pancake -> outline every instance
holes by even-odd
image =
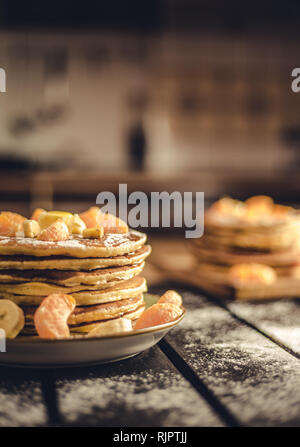
[[[144,262],[140,262],[139,264],[128,266],[116,267],[105,269],[98,269],[90,271],[70,271],[48,270],[37,271],[33,270],[25,270],[21,271],[15,270],[10,270],[0,271],[0,291],[9,291],[9,287],[16,283],[22,283],[29,284],[33,282],[40,283],[54,284],[68,287],[77,286],[83,286],[83,290],[86,285],[91,286],[96,286],[100,288],[108,287],[114,280],[116,283],[120,280],[127,280],[139,274],[144,267]],[[11,290],[14,294],[19,292]],[[21,294],[28,294],[22,291]],[[22,288],[22,284],[18,285]]]
[[[212,247],[217,248],[226,248],[237,247],[243,249],[252,249],[258,251],[270,251],[282,249],[287,249],[292,247],[296,240],[297,236],[296,231],[290,231],[275,233],[270,232],[265,234],[263,233],[234,233],[230,235],[224,234],[214,234],[206,233],[204,237],[207,244]]]
[[[105,303],[97,305],[85,306],[80,306],[76,307],[72,314],[69,318],[68,323],[70,325],[74,325],[82,323],[91,322],[102,320],[106,320],[115,318],[123,316],[126,313],[134,311],[144,305],[143,295],[139,295],[139,296],[131,298],[121,300],[109,303]],[[24,309],[25,321],[30,325],[34,325],[34,314],[37,308],[36,306],[30,306]]]
[[[280,231],[284,231],[291,226],[299,224],[299,220],[300,218],[298,213],[294,212],[279,219],[273,219],[266,215],[263,220],[259,222],[255,221],[251,222],[238,220],[231,216],[217,216],[209,211],[206,211],[205,218],[205,228],[212,232],[220,232],[218,231],[227,232],[241,232],[239,231],[248,232],[253,232]]]
[[[135,297],[146,291],[146,280],[142,277],[138,276],[126,281],[120,281],[117,285],[101,290],[88,290],[71,293],[76,302],[77,305],[88,305],[104,303],[116,301],[127,298]],[[9,299],[22,306],[26,306],[39,305],[48,293],[45,295],[33,295],[17,294],[6,292],[0,292],[1,298]],[[65,293],[69,293],[67,288],[64,287]],[[37,293],[40,289],[36,289]]]
[[[70,326],[70,334],[73,335],[80,334],[80,336],[87,334],[93,329],[97,327],[102,323],[109,320],[99,320],[101,321],[96,321],[88,323],[83,323],[76,325]],[[121,318],[126,318],[132,320],[134,323],[144,311],[146,306],[142,306],[134,311],[122,314],[122,317],[118,317],[110,320],[115,320]],[[37,336],[37,333],[35,327],[31,325],[26,325],[23,329],[21,333],[22,336]]]
[[[136,302],[130,301],[133,299],[123,300],[129,303],[123,306],[123,310],[119,307],[119,311],[111,309],[106,312],[104,308],[100,309],[95,309],[99,306],[86,306],[82,309],[89,307],[94,309],[90,311],[83,311],[81,316],[76,323],[72,324],[69,321],[70,333],[88,333],[99,324],[107,321],[125,317],[132,320],[136,320],[145,310],[145,306],[142,295],[134,300]],[[25,326],[22,331],[22,335],[37,335],[33,320],[34,310],[36,308],[32,308],[31,314],[26,314],[25,310]],[[81,310],[81,307],[76,308]]]
[[[107,320],[99,320],[101,321],[96,321],[88,323],[83,323],[75,325],[71,325],[70,327],[70,331],[72,334],[81,333],[87,333],[94,329],[100,324]],[[122,317],[130,319],[133,321],[137,320],[144,311],[145,309],[145,305],[141,305],[140,307],[133,311],[126,313],[123,314]]]
[[[261,252],[241,250],[237,248],[235,249],[229,247],[226,249],[221,249],[207,246],[203,240],[196,243],[190,243],[189,247],[201,262],[207,262],[222,265],[232,265],[238,263],[242,263],[249,262],[249,255],[251,259],[251,262],[269,265],[273,267],[278,267],[291,266],[297,264],[299,259],[299,252],[298,248],[294,246],[285,250],[277,250],[269,252]]]
[[[95,285],[91,284],[71,286],[58,285],[44,282],[31,282],[11,284],[4,283],[0,283],[0,296],[7,293],[17,295],[40,296],[40,295],[47,296],[54,293],[60,293],[71,294],[84,291],[88,292],[104,290],[120,284],[124,281],[122,280],[115,279],[102,284],[97,284]]]
[[[264,225],[246,224],[242,223],[229,225],[223,222],[216,223],[207,217],[205,221],[205,234],[203,238],[209,246],[219,248],[234,247],[238,247],[242,249],[265,250],[272,251],[272,250],[285,249],[292,247],[295,242],[299,240],[299,219],[291,216],[289,219],[279,222],[274,222]]]
[[[86,322],[90,322],[109,319],[123,316],[126,313],[133,312],[140,308],[145,306],[143,295],[133,298],[126,299],[110,303],[106,303],[98,305],[90,306],[78,306],[70,317],[68,322],[71,326]]]
[[[76,258],[60,256],[45,256],[42,258],[38,258],[34,256],[26,255],[12,255],[10,256],[0,255],[0,269],[3,270],[11,269],[20,270],[56,270],[89,271],[97,269],[107,268],[117,266],[124,266],[137,264],[143,261],[151,252],[151,247],[148,245],[144,245],[136,251],[123,255],[113,257],[99,258]]]
[[[215,273],[217,274],[221,273],[222,274],[227,275],[232,265],[224,265],[213,263],[204,262],[200,262],[195,265],[195,272],[199,273],[203,275],[204,274],[213,279]],[[276,273],[278,277],[290,276],[299,277],[299,273],[295,269],[295,265],[290,266],[278,267],[272,267]],[[246,263],[249,263],[249,257],[248,260]],[[253,262],[252,260],[251,258],[251,262]]]
[[[0,236],[0,255],[14,255],[19,254],[40,257],[56,255],[68,256],[81,258],[100,257],[109,257],[128,254],[142,247],[146,241],[146,235],[137,231],[131,230],[127,233],[107,233],[100,239],[85,239],[80,236],[75,236],[65,241],[53,242],[37,240],[37,239],[21,237],[8,237]]]

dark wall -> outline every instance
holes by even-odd
[[[138,0],[127,1],[121,0],[87,0],[83,1],[73,0],[28,0],[24,1],[14,0],[0,0],[0,19],[3,27],[72,28],[90,28],[142,30],[151,31],[170,27],[194,29],[213,29],[234,31],[247,30],[251,29],[299,31],[300,5],[299,0],[242,0]]]

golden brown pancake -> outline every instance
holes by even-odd
[[[101,290],[85,290],[85,291],[70,293],[76,301],[77,305],[88,305],[104,303],[116,301],[137,296],[146,291],[146,280],[142,277],[138,276],[126,281],[120,281],[117,285]],[[22,306],[26,306],[39,305],[47,295],[33,295],[17,294],[5,292],[1,292],[0,295],[3,298],[9,299]],[[69,290],[66,287],[65,290]]]
[[[106,320],[115,318],[123,316],[126,313],[134,311],[141,307],[145,305],[143,295],[138,295],[140,296],[125,299],[109,303],[105,303],[97,305],[85,306],[80,306],[76,307],[74,311],[70,317],[68,321],[69,325],[74,325],[82,323],[91,322],[102,320]],[[35,310],[39,307],[35,306],[27,306],[24,310],[25,319],[26,323],[33,325],[34,317]]]
[[[210,213],[210,211],[206,211],[205,218],[205,228],[212,232],[220,232],[218,231],[226,232],[237,232],[241,231],[246,232],[285,231],[285,230],[299,221],[299,214],[295,212],[288,215],[283,216],[279,219],[275,219],[271,217],[264,218],[266,219],[260,222],[256,221],[244,221],[238,220],[233,217],[227,218],[223,216],[216,218],[215,214]]]
[[[57,270],[88,271],[96,269],[108,268],[118,266],[124,266],[137,264],[145,260],[147,256],[151,253],[151,248],[149,245],[145,245],[134,252],[113,257],[99,258],[76,258],[61,256],[45,256],[41,258],[28,255],[14,255],[8,256],[4,255],[0,255],[0,269],[3,270],[11,269],[18,270]]]
[[[232,248],[250,249],[258,251],[270,251],[291,248],[295,242],[297,236],[295,231],[289,230],[285,232],[275,233],[269,232],[271,233],[234,233],[230,235],[224,234],[212,234],[207,232],[204,236],[206,244],[212,247],[221,249]]]
[[[120,317],[127,313],[136,311],[138,309],[145,306],[143,295],[132,298],[122,300],[110,303],[106,303],[98,305],[88,306],[78,306],[70,317],[68,322],[71,326],[76,325],[81,323],[97,321],[102,320],[107,320],[113,318]]]
[[[109,257],[123,255],[134,252],[143,246],[146,241],[146,235],[137,231],[131,230],[127,233],[122,234],[118,233],[107,233],[100,239],[85,239],[80,236],[74,236],[68,240],[56,242],[43,241],[31,238],[19,237],[8,237],[0,236],[0,255],[14,255],[18,254],[35,256],[40,257],[56,255],[68,256],[81,258],[100,257]]]
[[[198,274],[207,275],[207,278],[211,278],[213,280],[215,274],[222,274],[227,275],[232,265],[223,265],[215,263],[202,262],[198,262],[195,266],[194,272],[198,275]],[[292,266],[278,267],[272,267],[276,273],[278,277],[285,276],[289,276],[293,275],[295,277],[299,277],[299,273],[295,270],[295,266],[293,264]],[[245,263],[249,263],[249,259]],[[251,257],[251,262],[253,262],[252,259]]]
[[[203,238],[206,244],[212,247],[219,248],[237,247],[243,249],[251,249],[261,251],[269,251],[281,249],[286,249],[292,247],[299,238],[299,218],[292,218],[285,222],[276,222],[269,225],[256,225],[240,224],[229,225],[213,222],[209,219],[206,219],[205,226],[205,234]]]
[[[265,252],[242,250],[237,248],[235,249],[229,247],[225,249],[211,247],[205,244],[205,239],[196,243],[190,243],[189,247],[201,262],[215,263],[221,265],[232,265],[238,263],[243,263],[248,262],[251,258],[251,262],[269,265],[273,267],[280,267],[291,266],[297,263],[299,259],[299,250],[294,246],[289,249],[283,250],[277,250]]]
[[[70,326],[70,331],[72,334],[79,333],[87,333],[94,329],[95,328],[100,324],[108,320],[99,320],[101,321],[96,321],[89,323],[82,323]],[[144,311],[146,306],[142,305],[140,307],[133,311],[129,312],[123,314],[122,317],[129,319],[133,321],[137,320]]]
[[[11,291],[14,293],[20,293],[17,292],[24,283],[29,285],[31,282],[42,283],[49,285],[53,284],[67,287],[82,286],[82,290],[90,288],[84,286],[94,286],[100,289],[108,287],[115,281],[116,283],[121,280],[127,280],[139,274],[144,267],[144,262],[140,262],[139,264],[129,266],[115,267],[104,269],[98,269],[90,271],[76,271],[44,270],[40,271],[30,270],[24,270],[20,271],[16,270],[8,270],[0,271],[0,291]],[[9,287],[17,284],[20,283],[18,289],[9,289]],[[21,290],[21,294],[28,294]]]
[[[145,309],[145,304],[142,295],[136,298],[131,298],[120,301],[120,304],[116,303],[110,303],[98,306],[85,306],[76,308],[77,310],[77,314],[72,314],[69,320],[70,333],[88,333],[99,324],[109,320],[125,317],[132,320],[136,320],[141,315]],[[23,328],[22,335],[36,335],[36,331],[33,319],[36,307],[30,307],[24,311],[25,315],[25,327]]]

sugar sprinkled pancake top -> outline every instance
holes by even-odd
[[[20,254],[38,256],[43,256],[60,255],[76,257],[105,257],[121,255],[129,253],[138,249],[146,242],[146,235],[137,231],[131,230],[127,233],[107,233],[100,239],[85,239],[79,236],[74,236],[68,240],[55,242],[37,240],[37,239],[21,237],[8,237],[0,236],[0,255],[9,255]]]

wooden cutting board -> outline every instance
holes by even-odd
[[[201,270],[195,264],[192,258],[192,263],[187,265],[180,256],[177,260],[173,255],[172,260],[167,261],[163,255],[160,259],[150,263],[153,271],[156,269],[156,275],[155,282],[162,280],[171,279],[184,284],[198,287],[207,292],[220,298],[238,300],[247,300],[251,301],[258,300],[265,300],[300,297],[300,278],[286,277],[279,277],[272,285],[254,285],[247,287],[235,287],[227,282],[224,278],[224,275],[216,272],[207,272],[201,273]]]

